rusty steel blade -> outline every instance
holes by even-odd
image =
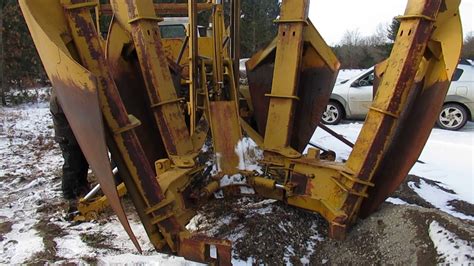
[[[59,100],[63,107],[64,112],[68,120],[79,144],[91,168],[98,179],[102,190],[113,210],[132,241],[139,252],[141,252],[141,248],[131,228],[117,192],[115,183],[108,156],[108,152],[105,140],[103,122],[96,90],[90,91],[82,90],[78,87],[59,79],[52,79],[52,83],[56,90]]]
[[[376,185],[368,191],[369,197],[362,202],[360,213],[360,217],[366,217],[375,211],[385,200],[388,196],[396,190],[405,179],[408,173],[420,155],[426,142],[427,142],[440,110],[449,86],[449,82],[445,81],[434,85],[413,96],[415,99],[410,105],[410,109],[406,110],[398,127],[396,135],[384,159],[374,175],[373,182]],[[433,110],[428,112],[425,110]]]
[[[97,91],[96,81],[93,75],[74,60],[62,38],[64,32],[67,32],[67,24],[64,18],[62,5],[56,0],[46,0],[42,1],[28,0],[21,0],[19,3],[36,46],[45,68],[47,74],[51,81],[66,116],[86,158],[98,179],[101,186],[119,220],[136,247],[140,252],[141,249],[130,227],[124,209],[118,196],[109,162],[108,153],[104,135],[104,129]]]
[[[108,151],[105,140],[103,123],[96,88],[83,89],[70,81],[65,81],[55,76],[51,81],[55,89],[62,107],[82,151],[99,182],[102,190],[112,208],[137,249],[141,252],[139,244],[131,229],[120,199],[117,192],[115,183],[108,156]]]
[[[360,209],[360,216],[366,217],[375,211],[398,187],[405,179],[410,170],[422,152],[441,109],[450,84],[450,80],[457,66],[462,44],[462,28],[459,16],[459,0],[441,1],[440,10],[435,22],[435,29],[427,46],[419,73],[425,73],[418,78],[408,98],[408,104],[401,114],[400,121],[395,133],[394,138],[378,168],[374,172],[373,182],[376,186],[368,190],[369,197],[363,200]],[[376,69],[377,76],[380,76],[384,67],[382,62]]]

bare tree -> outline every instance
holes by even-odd
[[[377,26],[375,33],[368,37],[364,39],[365,45],[370,46],[376,46],[383,45],[389,42],[389,40],[387,37],[387,30],[388,26],[381,23],[380,22]]]
[[[363,40],[360,33],[358,29],[353,30],[347,30],[344,34],[342,38],[341,43],[337,48],[337,53],[342,61],[343,67],[348,68],[360,68],[360,61],[363,56],[364,58],[363,44]]]
[[[467,36],[464,41],[464,43],[462,51],[462,58],[474,60],[474,32],[471,31]]]
[[[344,34],[341,41],[341,45],[356,46],[360,45],[362,42],[362,38],[359,29],[354,29],[350,30],[347,30]]]

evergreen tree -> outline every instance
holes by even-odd
[[[41,85],[45,82],[46,78],[41,62],[36,50],[20,9],[18,2],[14,0],[2,0],[0,5],[1,9],[1,20],[0,54],[1,76],[2,78],[1,83],[2,91],[1,95],[2,99],[2,104],[6,104],[5,95],[6,91],[12,88],[24,88],[34,86]]]
[[[398,34],[398,33],[400,26],[400,21],[393,17],[392,22],[389,26],[387,30],[387,38],[393,42],[391,43],[394,43]]]
[[[279,0],[242,0],[241,6],[241,49],[242,57],[249,57],[259,50],[265,47],[272,39],[276,37],[277,31],[277,26],[273,21],[278,17],[280,10],[280,5]]]

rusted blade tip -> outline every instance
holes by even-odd
[[[137,238],[133,232],[124,210],[123,209],[121,202],[120,205],[121,208],[117,209],[114,208],[115,212],[116,215],[123,227],[127,233],[128,237],[130,237],[130,240],[132,240],[133,244],[139,253],[141,254],[143,253],[142,249],[139,244]]]
[[[120,222],[127,233],[130,239],[133,243],[135,247],[140,254],[144,253],[143,252],[139,243],[131,228],[129,223],[128,220],[125,215],[122,216],[122,215],[117,214],[117,218],[118,217]],[[124,212],[122,213],[125,214]]]

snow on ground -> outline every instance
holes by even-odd
[[[437,128],[434,128],[428,141],[419,159],[424,163],[416,163],[410,172],[411,174],[426,178],[440,182],[442,187],[453,190],[456,194],[449,193],[427,183],[422,181],[419,188],[412,185],[412,188],[423,198],[436,207],[455,216],[466,219],[474,220],[474,217],[465,215],[454,211],[449,206],[448,202],[452,200],[461,200],[474,204],[474,122],[469,122],[464,128],[458,131],[450,131]],[[318,128],[312,138],[311,142],[335,151],[339,161],[345,160],[350,156],[351,148],[334,138],[323,130]],[[363,126],[363,122],[355,121],[348,121],[339,125],[329,127],[349,140],[355,142]]]
[[[403,200],[398,198],[390,197],[386,199],[386,202],[393,203],[391,204],[398,205],[410,205],[415,206],[417,205],[410,204]]]
[[[465,199],[455,194],[450,193],[437,187],[430,184],[423,180],[420,180],[419,184],[415,184],[415,182],[408,182],[409,187],[418,194],[418,195],[426,200],[434,206],[439,209],[443,210],[443,211],[461,219],[474,220],[473,216],[466,215],[455,210],[448,204],[454,200]]]
[[[434,129],[429,140],[420,157],[421,161],[426,162],[426,164],[416,164],[411,171],[412,174],[429,178],[433,180],[439,181],[445,184],[456,192],[461,197],[466,201],[474,205],[474,122],[469,122],[464,128],[458,131],[450,131],[438,129]]]
[[[239,158],[239,164],[238,169],[248,171],[258,171],[259,173],[263,173],[260,166],[258,165],[258,161],[263,159],[263,152],[251,138],[246,137],[239,141],[235,148],[235,152]]]
[[[51,124],[48,116],[49,110],[46,104],[42,104],[9,109],[1,107],[0,128],[0,189],[2,193],[0,200],[0,220],[1,224],[11,223],[11,230],[1,240],[0,263],[23,263],[33,254],[42,250],[44,246],[42,239],[34,228],[38,221],[36,211],[45,199],[56,196],[57,191],[50,187],[44,187],[48,180],[53,178],[53,173],[59,164],[60,155],[57,150],[46,150],[42,154],[41,149],[46,149],[55,143],[52,138],[52,129],[47,126]]]
[[[44,231],[52,230],[53,238],[49,244],[53,243],[55,251],[52,258],[59,262],[83,264],[88,258],[93,258],[104,264],[113,264],[117,262],[135,264],[139,263],[149,264],[153,261],[161,265],[199,265],[180,258],[161,254],[154,251],[142,226],[138,219],[132,215],[130,223],[142,248],[151,257],[141,256],[138,260],[134,246],[115,217],[110,218],[107,223],[101,224],[94,222],[75,224],[65,220],[64,203],[61,199],[60,180],[62,157],[59,149],[53,138],[54,132],[48,104],[44,102],[39,104],[23,105],[11,108],[0,107],[0,189],[2,193],[0,199],[0,264],[16,264],[35,261],[45,256],[46,252],[52,252],[46,245],[47,240],[43,237]],[[105,238],[109,239],[106,245],[93,247],[95,243]]]
[[[434,244],[441,259],[446,263],[458,265],[469,265],[473,262],[474,254],[474,248],[470,246],[468,242],[458,238],[458,236],[448,230],[435,221],[430,224],[429,230],[429,234]]]
[[[180,266],[203,265],[199,264],[193,262],[187,261],[182,258],[171,256],[161,255],[157,255],[143,256],[132,254],[120,254],[122,255],[111,256],[107,256],[99,259],[98,265],[125,265],[129,266],[136,265],[149,265],[172,266]]]

